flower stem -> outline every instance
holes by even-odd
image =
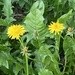
[[[59,55],[59,51],[60,41],[60,36],[59,35],[55,35],[55,54],[57,59],[60,59]]]
[[[19,39],[19,41],[21,45],[23,48],[24,50],[24,45],[21,39]]]
[[[28,57],[26,53],[25,52],[26,64],[26,74],[29,75],[28,68]]]
[[[64,75],[64,73],[66,68],[67,60],[65,55],[65,61],[63,71],[63,75]]]
[[[24,54],[26,61],[25,59],[26,65],[26,74],[24,75],[29,75],[28,66],[28,56],[26,52],[25,55]],[[19,41],[21,44],[21,45],[23,48],[24,50],[24,45],[22,41],[21,40],[20,38]]]

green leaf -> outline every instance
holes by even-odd
[[[7,18],[5,19],[0,19],[0,26],[8,26],[10,23],[10,21],[11,23],[13,18],[12,17],[8,19]]]
[[[40,75],[53,75],[53,73],[47,69],[41,69],[39,73],[37,74]]]
[[[10,48],[5,46],[0,45],[0,66],[3,66],[7,68],[8,70],[9,68],[9,63],[13,63],[14,61],[14,60],[10,54]]]
[[[73,53],[75,53],[75,39],[68,36],[65,36],[63,44],[63,46],[65,53],[67,56]]]
[[[37,50],[34,52],[35,58],[36,59],[38,60],[36,61],[35,62],[35,69],[37,72],[41,71],[39,70],[43,68],[43,66],[40,55]]]
[[[62,2],[62,0],[55,0],[55,3],[54,3],[58,8],[59,6]]]
[[[18,63],[16,63],[13,69],[13,73],[14,71],[15,75],[18,75],[19,71],[24,67],[20,64]]]
[[[44,67],[48,69],[54,73],[54,74],[59,75],[57,74],[61,75],[60,68],[59,70],[59,65],[57,64],[59,64],[55,57],[54,56],[49,49],[49,46],[45,45],[42,45],[39,50],[38,52],[39,52],[41,59],[42,62]]]
[[[1,19],[0,20],[0,26],[5,26],[6,24],[5,20]]]
[[[69,36],[65,36],[65,38],[64,38],[63,47],[65,50],[69,49],[69,47],[71,47],[71,38]],[[69,43],[68,42],[69,42]],[[68,44],[67,43],[68,43]]]
[[[70,37],[71,36],[65,36],[63,44],[64,53],[66,58],[65,59],[66,63],[67,62],[65,67],[68,67],[66,69],[69,75],[70,72],[71,74],[73,70],[72,67],[75,67],[74,60],[75,60],[74,56],[75,58],[75,39]]]
[[[69,12],[63,15],[59,18],[58,18],[57,22],[58,21],[61,23],[67,23],[65,22],[73,16],[72,10],[72,8]]]
[[[27,32],[31,34],[31,38],[33,35],[33,38],[37,39],[36,38],[40,40],[46,39],[45,38],[45,37],[47,33],[47,28],[45,24],[43,23],[44,19],[43,15],[44,11],[44,5],[42,1],[38,1],[34,3],[30,11],[30,12],[26,17],[25,21],[24,21]],[[28,38],[28,40],[29,40],[29,39]],[[30,38],[30,40],[31,40],[31,39]]]
[[[75,11],[75,0],[68,0],[70,8],[73,8]]]
[[[4,14],[6,17],[10,17],[13,13],[11,2],[11,0],[3,0],[4,2],[4,7],[3,8]]]
[[[24,6],[25,2],[24,0],[19,0],[18,2],[21,8]]]
[[[3,0],[4,4],[3,11],[5,13],[2,13],[6,16],[5,20],[7,23],[5,24],[9,25],[12,21],[16,20],[12,17],[13,12],[12,7],[11,0]]]
[[[12,69],[15,74],[16,75],[19,73],[19,72],[23,67],[20,63],[16,62],[16,60],[12,58],[11,54],[10,56],[10,50],[12,50],[8,47],[1,45],[0,46],[0,67],[4,66],[5,67],[10,71],[7,72],[10,72],[11,71],[9,66],[11,65],[12,66],[14,62],[15,64],[14,63],[15,66],[11,67],[14,69]]]

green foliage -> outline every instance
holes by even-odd
[[[75,42],[74,44],[75,40],[75,39],[72,38],[68,36],[65,36],[63,46],[65,54],[66,67],[67,68],[65,69],[69,71],[65,73],[69,74],[74,72],[71,72],[74,70],[75,64],[74,66],[75,57],[74,59],[75,55]],[[67,45],[67,43],[68,43],[68,44]],[[71,70],[71,68],[72,68],[72,69]]]
[[[11,49],[5,46],[0,45],[0,66],[3,66],[7,68],[8,70],[9,68],[9,62],[13,61],[12,60],[12,56],[11,58],[10,51],[9,50]]]
[[[71,9],[68,13],[61,16],[58,20],[60,23],[64,23],[73,16],[72,9]]]
[[[13,69],[14,74],[17,75],[18,75],[19,71],[22,71],[20,70],[24,67],[20,64],[18,63],[17,62]]]
[[[70,9],[71,8],[75,10],[75,0],[68,0],[69,2]]]
[[[26,11],[24,12],[28,13],[32,5],[35,1],[39,1],[37,0],[12,0],[12,3],[14,3],[18,4],[21,8],[21,10],[24,6],[25,8]]]
[[[54,56],[50,51],[48,48],[50,48],[48,46],[44,45],[40,47],[39,52],[41,59],[42,62],[44,67],[48,69],[54,73],[54,74],[58,74],[61,75],[61,73],[58,65],[59,65],[58,61],[56,60]]]
[[[12,50],[10,48],[2,45],[0,45],[0,67],[3,67],[1,69],[4,73],[8,74],[13,72],[11,71],[10,70],[10,65],[13,65],[11,64],[15,61],[14,60],[10,54],[10,50]],[[5,67],[5,68],[4,69],[4,67]]]
[[[75,75],[75,0],[0,0],[0,37],[0,75],[47,75]],[[21,15],[19,18],[19,20],[21,16],[23,18],[22,25],[25,27],[26,31],[26,32],[19,40],[13,39],[14,40],[8,39],[7,33],[7,29],[10,25],[18,23],[18,24],[21,23],[13,18],[19,17],[17,16],[15,17],[14,15],[18,15],[22,14]],[[48,24],[52,21],[59,21],[59,22],[64,24],[65,28],[63,32],[62,30],[62,34],[56,35],[49,33],[48,28]],[[73,28],[69,32],[68,28],[69,26]],[[15,9],[19,8],[19,10],[18,11]],[[20,8],[16,6],[18,6],[19,4]],[[27,46],[27,51],[25,51],[26,49]],[[25,54],[25,56],[22,55]],[[28,72],[29,74],[26,73]],[[23,45],[23,49],[22,47]]]
[[[53,75],[53,73],[52,72],[47,70],[48,69],[41,69],[38,75]]]
[[[11,22],[15,20],[12,16],[13,12],[12,7],[11,0],[3,0],[3,6],[4,4],[3,9],[3,14],[5,17],[5,19],[0,19],[0,26],[8,26]]]
[[[10,9],[12,9],[11,0],[4,0],[4,7],[3,8],[4,14],[8,19],[13,13],[14,12]]]
[[[33,38],[36,39],[37,39],[41,41],[42,40],[43,41],[44,40],[47,33],[47,28],[43,21],[44,21],[43,12],[44,14],[44,5],[42,1],[39,1],[35,2],[30,10],[30,12],[26,17],[24,22],[25,24],[26,29],[28,33],[26,37],[29,39],[27,39],[27,42],[31,40],[31,38],[32,36],[32,40]],[[30,38],[29,38],[27,37],[30,37]]]

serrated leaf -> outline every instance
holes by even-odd
[[[11,2],[11,0],[3,0],[4,2],[4,7],[3,8],[4,14],[6,17],[10,17],[13,13]]]
[[[44,11],[44,5],[42,1],[38,1],[34,3],[30,11],[30,12],[26,17],[25,21],[24,22],[26,26],[25,26],[27,31],[29,31],[27,32],[31,34],[31,38],[33,35],[33,38],[37,38],[41,40],[43,40],[45,37],[47,32],[47,28],[45,24],[43,23],[44,19],[43,15]]]
[[[59,23],[64,23],[65,25],[65,22],[73,16],[72,10],[72,8],[69,12],[63,15],[59,18],[58,19],[57,21],[61,22]]]
[[[47,69],[41,69],[39,73],[37,74],[40,75],[53,75],[53,73]]]
[[[40,47],[39,52],[41,59],[42,62],[44,66],[45,67],[51,71],[55,73],[53,74],[59,75],[57,74],[61,75],[60,68],[59,70],[59,65],[57,64],[59,64],[54,56],[48,48],[50,48],[46,45],[44,45]]]
[[[0,66],[3,66],[7,68],[8,70],[9,68],[9,63],[13,63],[14,61],[14,60],[10,54],[10,48],[9,48],[5,46],[0,45]]]
[[[13,12],[12,7],[11,0],[3,0],[4,5],[3,10],[3,14],[6,16],[5,21],[7,22],[6,25],[7,27],[12,21],[16,21],[15,20],[12,16]]]

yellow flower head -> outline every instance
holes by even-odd
[[[60,33],[58,32],[60,32],[65,28],[63,24],[58,22],[54,23],[56,22],[52,22],[49,26],[49,30],[51,33],[55,33],[55,35]]]
[[[23,35],[25,32],[25,30],[23,26],[19,25],[13,25],[9,27],[7,33],[9,37],[9,38],[14,39],[19,39],[19,37]]]

